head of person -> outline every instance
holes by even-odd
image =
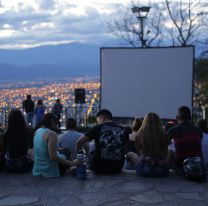
[[[135,118],[133,122],[132,129],[133,132],[137,132],[140,128],[142,124],[142,120],[139,118]]]
[[[188,122],[190,122],[191,118],[191,109],[190,111],[189,107],[185,106],[181,106],[178,110],[178,113],[176,117],[179,123]]]
[[[207,121],[205,119],[201,119],[197,122],[197,126],[201,129],[203,133],[208,133]]]
[[[151,157],[158,158],[156,157],[160,158],[165,157],[163,156],[167,154],[168,143],[168,139],[164,130],[162,126],[162,123],[159,117],[156,113],[149,113],[145,116],[140,129],[139,130],[136,135],[135,144],[136,142],[136,147],[140,149],[142,153]]]
[[[31,99],[31,95],[27,95],[27,100],[30,100]]]
[[[76,121],[74,118],[69,118],[68,120],[67,118],[66,125],[66,129],[68,130],[72,130],[76,129],[77,126]]]
[[[38,99],[37,104],[38,106],[39,104],[39,106],[43,104],[43,100],[42,99]]]
[[[8,116],[8,124],[7,131],[9,131],[9,133],[18,133],[22,131],[25,131],[26,127],[27,128],[25,119],[21,111],[17,109],[12,109],[14,110],[11,110]]]
[[[175,123],[172,121],[168,121],[165,126],[165,131],[168,132],[168,130],[174,126],[175,126]]]
[[[42,119],[39,124],[38,124],[36,129],[40,128],[41,127],[47,128],[52,130],[56,131],[58,127],[58,122],[57,118],[54,114],[50,113],[46,113]]]
[[[60,104],[60,99],[56,99],[56,103],[59,104]]]
[[[105,109],[100,110],[97,114],[96,117],[96,119],[98,124],[101,124],[108,121],[112,121],[112,114],[109,110]]]

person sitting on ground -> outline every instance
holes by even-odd
[[[66,122],[66,128],[68,131],[66,133],[59,135],[59,147],[62,148],[68,148],[70,150],[72,157],[73,160],[76,159],[76,145],[78,140],[83,134],[76,131],[77,123],[76,125],[76,120],[73,118],[68,118]],[[89,147],[86,143],[85,146],[85,151],[88,155]]]
[[[146,177],[153,176],[166,176],[168,173],[169,169],[167,161],[168,147],[168,139],[167,135],[163,129],[161,121],[159,117],[156,113],[148,113],[145,117],[144,119],[141,127],[137,133],[135,139],[135,144],[138,152],[136,153],[131,152],[127,154],[127,159],[134,165],[136,169],[137,175],[142,176],[148,176]]]
[[[168,149],[169,153],[168,151],[168,162],[173,162],[173,157],[174,159],[173,154],[175,151],[175,147],[172,139],[170,138],[169,137]],[[169,129],[176,125],[175,122],[171,121],[168,121],[165,125],[165,130],[168,135],[168,133]]]
[[[129,152],[133,152],[136,153],[137,151],[136,152],[135,142],[135,138],[136,134],[140,128],[142,124],[142,120],[139,118],[135,118],[133,122],[132,128],[131,129],[131,133],[129,135],[129,139],[126,149],[125,153],[128,154]],[[130,170],[134,170],[136,168],[126,159],[124,167],[124,169]]]
[[[201,149],[202,134],[201,130],[197,127],[191,124],[191,113],[190,109],[186,106],[182,106],[178,109],[178,113],[176,117],[179,124],[169,129],[168,133],[169,137],[173,140],[175,151],[172,155],[173,155],[174,161],[170,163],[172,168],[179,174],[183,174],[183,164],[184,160],[190,157],[201,157],[202,159],[202,147]]]
[[[168,132],[170,128],[171,128],[176,125],[174,121],[168,121],[165,125],[165,131]]]
[[[112,174],[119,173],[124,165],[125,155],[124,149],[128,139],[127,129],[112,122],[112,115],[110,111],[105,109],[103,109],[97,113],[96,118],[98,125],[94,126],[93,128],[78,140],[77,145],[77,149],[80,149],[86,143],[92,140],[95,140],[95,150],[94,154],[90,163],[90,169],[94,172],[98,174]]]
[[[45,111],[45,106],[43,104],[43,100],[39,99],[37,102],[37,104],[35,110],[36,121],[36,125],[38,125],[38,124],[42,119],[44,115]]]
[[[204,160],[206,164],[207,169],[208,167],[208,129],[206,120],[202,119],[201,119],[197,122],[197,126],[201,129],[203,133],[202,144],[202,151]]]
[[[135,136],[138,131],[140,128],[142,124],[142,120],[139,118],[135,118],[133,122],[132,128],[132,132],[133,133],[129,134],[129,152],[132,151],[130,152],[135,152],[136,154],[135,140]]]
[[[34,143],[34,161],[33,174],[34,176],[53,177],[58,177],[64,175],[70,167],[79,165],[83,163],[82,161],[78,160],[70,161],[70,156],[69,152],[65,150],[64,154],[60,154],[62,153],[58,150],[58,138],[56,133],[53,131],[57,129],[57,127],[58,121],[55,115],[51,113],[46,113],[40,123],[40,128],[35,132]]]
[[[27,127],[24,117],[21,111],[16,109],[10,111],[8,118],[8,126],[3,136],[4,148],[4,152],[5,152],[4,156],[5,160],[5,170],[9,172],[15,172],[19,173],[30,172],[32,168],[33,164],[32,160],[28,157],[28,152],[30,148],[29,142],[30,143],[32,138],[33,138],[31,130]]]

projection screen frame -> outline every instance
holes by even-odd
[[[103,109],[102,106],[102,72],[103,68],[102,59],[102,50],[109,49],[113,50],[114,49],[120,49],[131,50],[133,49],[138,50],[142,50],[155,49],[155,50],[159,49],[163,49],[186,48],[192,48],[193,55],[192,66],[192,72],[191,76],[192,80],[191,97],[191,112],[193,112],[193,103],[194,85],[194,73],[195,55],[195,47],[194,45],[191,45],[183,47],[179,46],[163,47],[148,47],[144,48],[140,47],[101,47],[100,50],[100,85],[100,100],[99,109]],[[128,116],[130,117],[124,116],[112,116],[116,119],[131,119],[135,117],[133,116]],[[161,118],[164,120],[175,120],[175,118]],[[143,118],[144,118],[144,116],[140,117]],[[109,108],[104,108],[107,109]],[[177,112],[176,110],[175,112]]]

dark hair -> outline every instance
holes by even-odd
[[[132,131],[137,132],[140,128],[142,124],[142,120],[139,118],[135,118],[133,122],[132,129]]]
[[[38,105],[42,105],[43,104],[43,100],[42,99],[38,99],[37,104]]]
[[[59,103],[60,103],[60,99],[56,99],[56,102]]]
[[[181,106],[178,110],[178,113],[180,120],[185,121],[190,121],[191,119],[191,112],[189,108],[190,107],[185,106]]]
[[[23,115],[21,111],[17,109],[14,109],[10,111],[8,118],[8,126],[6,131],[4,135],[4,143],[6,148],[8,148],[10,158],[17,158],[22,155],[27,155],[28,145],[28,129]]]
[[[171,128],[176,125],[175,124],[173,121],[168,121],[165,126],[165,131],[168,132],[170,128]]]
[[[103,116],[107,119],[112,120],[112,114],[109,110],[105,109],[100,110],[98,113],[97,112],[96,118],[100,116]]]
[[[54,114],[50,113],[46,113],[42,119],[38,124],[36,127],[36,129],[37,129],[43,126],[46,128],[53,130],[56,130],[56,128],[53,128],[52,121],[53,121],[58,124],[58,120],[56,116]]]
[[[197,126],[203,131],[201,132],[208,133],[208,129],[206,120],[205,119],[201,119],[197,122]]]
[[[66,128],[70,130],[71,129],[75,129],[77,125],[76,124],[76,120],[73,118],[69,118],[68,120],[67,118],[66,124]]]
[[[27,95],[27,99],[30,100],[31,99],[31,95]]]
[[[18,133],[25,130],[27,128],[25,119],[21,111],[17,109],[12,109],[14,110],[11,110],[8,116],[8,124],[7,131],[14,133]]]

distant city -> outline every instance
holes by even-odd
[[[75,78],[69,82],[66,80],[62,80],[54,82],[50,81],[30,82],[26,82],[4,83],[0,84],[0,107],[7,107],[18,108],[22,107],[22,102],[26,97],[27,94],[31,94],[32,98],[35,102],[39,99],[42,99],[46,107],[52,107],[54,103],[57,98],[61,99],[61,101],[64,107],[74,106],[75,102],[74,101],[75,97],[74,96],[74,89],[79,88],[84,88],[86,91],[86,105],[89,106],[93,100],[97,99],[99,95],[100,91],[100,84],[98,80],[89,80],[87,81],[83,78]]]
[[[34,81],[18,82],[0,83],[0,109],[13,108],[22,108],[22,102],[26,97],[27,94],[31,94],[33,99],[36,104],[38,99],[42,99],[44,104],[48,111],[50,111],[55,102],[56,99],[59,98],[64,108],[72,108],[76,106],[75,101],[75,97],[74,90],[77,88],[84,88],[86,92],[85,103],[83,107],[87,108],[86,111],[87,115],[90,115],[92,108],[99,106],[100,83],[98,79],[94,79],[86,78],[78,77],[80,78],[74,78],[69,80],[65,79],[62,79],[58,81],[54,81],[50,80],[46,81]]]

